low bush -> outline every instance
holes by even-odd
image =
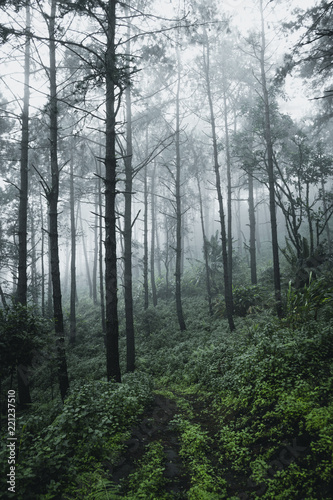
[[[17,461],[17,482],[20,486],[16,499],[37,499],[41,494],[59,495],[66,484],[75,482],[75,478],[83,472],[88,472],[99,467],[101,462],[106,460],[112,463],[122,450],[127,431],[136,420],[151,399],[151,383],[147,375],[139,374],[129,374],[125,376],[122,384],[112,382],[94,381],[74,386],[65,402],[61,412],[47,425],[40,425],[38,411],[20,419],[17,423],[18,442],[20,443]],[[1,450],[1,463],[6,470],[6,449]],[[4,473],[1,478],[7,478]]]

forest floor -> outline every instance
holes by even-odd
[[[175,401],[160,394],[155,394],[153,402],[146,410],[138,424],[131,429],[131,437],[126,443],[126,447],[124,452],[120,458],[117,465],[113,467],[111,471],[113,481],[118,484],[123,481],[136,469],[137,465],[142,459],[148,446],[152,443],[161,442],[163,446],[163,451],[165,455],[163,476],[166,480],[167,491],[174,494],[180,495],[188,489],[189,485],[189,478],[186,472],[183,461],[179,453],[180,449],[179,434],[170,424],[175,416],[179,413],[180,409]]]
[[[209,498],[234,498],[247,499],[248,495],[243,491],[242,485],[247,478],[235,478],[228,476],[221,480],[221,470],[218,435],[220,431],[219,420],[211,400],[211,396],[200,393],[194,393],[193,388],[188,390],[182,390],[173,391],[161,389],[154,391],[154,400],[142,416],[139,423],[131,428],[131,437],[127,440],[124,451],[115,466],[109,466],[109,471],[113,482],[123,486],[124,495],[128,489],[129,478],[136,474],[144,462],[145,455],[150,447],[157,443],[161,444],[163,452],[160,462],[163,470],[163,478],[160,482],[158,498],[171,498],[179,500],[191,498],[204,499],[209,491]],[[156,498],[147,492],[148,497],[137,492],[139,498]],[[225,496],[225,479],[228,483],[228,497]],[[146,479],[149,484],[150,469]],[[139,472],[140,480],[144,481],[143,477]],[[186,422],[185,429],[181,422]],[[189,439],[183,437],[187,434]]]

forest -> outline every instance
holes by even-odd
[[[326,0],[124,0],[0,0],[0,465],[0,498],[24,500],[209,500],[230,499],[313,500],[333,498],[333,123],[333,2]]]

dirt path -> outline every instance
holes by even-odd
[[[174,398],[155,394],[153,402],[140,419],[140,423],[131,429],[131,436],[126,443],[126,448],[115,466],[107,464],[112,480],[117,484],[126,484],[126,480],[132,473],[136,471],[150,444],[157,442],[162,444],[164,453],[163,464],[164,470],[163,475],[167,482],[162,493],[169,492],[172,499],[183,500],[188,498],[187,492],[193,487],[193,471],[189,470],[191,458],[187,457],[184,464],[184,453],[180,453],[181,446],[180,431],[172,421],[176,416],[180,416],[192,425],[197,425],[200,433],[204,433],[206,443],[204,459],[213,484],[216,476],[222,480],[219,447],[218,442],[219,420],[212,410],[211,401],[204,396],[193,394],[174,394]],[[231,487],[232,495],[237,496],[236,488]],[[220,498],[213,495],[214,498]]]
[[[165,455],[165,466],[164,475],[168,480],[166,491],[177,499],[186,498],[185,493],[189,487],[189,478],[186,473],[184,465],[179,453],[180,446],[178,433],[169,423],[179,411],[175,401],[160,395],[155,395],[152,405],[145,412],[139,424],[131,429],[131,438],[125,443],[126,447],[125,451],[120,458],[116,466],[105,464],[108,468],[114,482],[118,484],[123,479],[127,478],[131,472],[135,470],[137,462],[143,457],[146,448],[148,444],[156,441],[162,442]]]

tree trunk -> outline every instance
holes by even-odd
[[[25,74],[22,119],[21,153],[20,166],[20,182],[19,203],[18,226],[18,271],[17,294],[16,298],[17,302],[25,306],[27,305],[27,224],[28,202],[28,161],[29,139],[29,124],[30,76],[30,7],[28,3],[26,7],[26,27],[27,33],[25,45],[25,59],[24,68]],[[17,369],[19,401],[22,409],[31,403],[30,391],[27,377],[23,377],[20,369]],[[24,367],[25,372],[28,370]]]
[[[183,331],[187,330],[183,314],[181,294],[181,276],[182,250],[182,217],[181,194],[181,168],[180,145],[180,96],[181,74],[179,48],[177,52],[178,80],[177,82],[176,99],[176,128],[175,132],[176,150],[176,176],[175,183],[176,205],[176,253],[175,276],[175,283],[176,305],[177,314],[180,330]]]
[[[328,209],[327,204],[327,197],[325,188],[325,184],[323,175],[322,174],[321,179],[322,194],[323,204],[323,211],[325,215],[325,222],[327,241],[329,255],[331,252],[331,239],[330,230],[328,222],[328,217],[327,213]]]
[[[144,240],[143,269],[143,273],[144,295],[144,309],[146,310],[149,305],[149,299],[148,276],[148,193],[147,164],[144,169]]]
[[[74,143],[71,147],[70,168],[70,217],[71,239],[71,270],[70,275],[71,275],[70,298],[70,329],[69,340],[71,344],[75,344],[76,340],[76,235],[75,212],[75,204],[74,181],[74,164],[73,155]]]
[[[51,251],[50,230],[50,220],[49,215],[48,213],[47,220],[48,228],[47,232],[49,237],[48,240],[48,254],[47,252],[48,260],[48,280],[47,301],[47,314],[50,319],[53,317],[53,305],[52,300],[53,302],[52,294],[53,296],[52,289],[52,283],[51,262]]]
[[[41,304],[42,316],[45,317],[45,271],[44,256],[45,252],[44,247],[45,249],[45,237],[44,220],[43,207],[42,198],[40,194],[40,202],[41,224],[41,229],[42,227],[41,236]]]
[[[85,235],[84,233],[81,208],[81,203],[79,204],[80,208],[80,221],[82,237],[82,241],[84,257],[85,261],[87,278],[89,291],[89,297],[92,298],[93,294],[92,280],[91,279],[89,263],[86,245]]]
[[[228,269],[227,234],[226,233],[225,218],[221,185],[218,157],[218,152],[216,130],[215,117],[210,85],[210,79],[209,62],[210,54],[208,40],[207,38],[204,56],[205,80],[210,113],[210,119],[212,134],[213,151],[214,159],[214,167],[218,200],[219,208],[219,218],[221,230],[222,252],[224,275],[224,284],[225,296],[226,312],[230,330],[233,331],[235,327],[233,319],[233,307],[232,288],[229,276]]]
[[[211,316],[213,315],[212,300],[211,284],[210,277],[210,273],[208,253],[208,244],[205,231],[204,217],[203,212],[203,207],[201,189],[200,185],[199,176],[197,176],[197,181],[199,197],[200,214],[201,224],[203,239],[203,250],[205,263],[206,281],[207,293],[209,308],[209,312]]]
[[[32,300],[34,305],[38,305],[39,289],[38,285],[37,268],[37,264],[36,239],[36,234],[35,227],[36,221],[34,215],[34,209],[35,208],[31,207],[31,218],[30,222],[31,240],[31,288]]]
[[[54,322],[56,337],[58,378],[62,400],[64,400],[69,387],[65,349],[64,327],[63,318],[60,275],[59,262],[58,229],[58,215],[59,177],[58,159],[57,155],[58,151],[58,126],[57,119],[58,111],[56,77],[56,55],[55,30],[56,0],[52,0],[51,5],[51,14],[49,20],[49,34],[50,68],[49,72],[50,84],[50,147],[51,169],[52,182],[50,190],[47,195],[49,207],[49,229],[50,249],[51,267]]]
[[[231,299],[232,297],[232,272],[233,264],[232,253],[233,249],[232,232],[232,196],[231,173],[231,161],[229,139],[228,116],[228,109],[226,91],[226,83],[223,77],[223,93],[224,115],[225,139],[226,160],[227,172],[227,237],[228,259],[228,269],[229,285],[231,288],[229,292]]]
[[[115,56],[116,0],[109,0],[107,12],[107,47],[105,56],[106,72],[106,133],[105,168],[105,275],[106,297],[106,344],[107,380],[115,379],[119,383],[121,379],[118,342],[119,336],[118,312],[117,305],[118,301],[117,290],[117,259],[116,236],[116,212],[115,207],[117,176],[117,164],[115,146],[116,140],[115,119],[116,121],[115,100],[115,88],[117,69],[115,65],[116,60]]]
[[[154,163],[151,181],[151,217],[152,221],[151,226],[151,244],[150,261],[150,265],[152,294],[153,306],[155,307],[157,304],[157,295],[155,279],[155,230],[156,232],[155,225],[156,225],[155,220],[155,183],[156,167],[156,163]]]
[[[310,183],[306,181],[306,193],[305,208],[308,220],[309,234],[310,248],[309,246],[310,252],[310,256],[312,256],[314,252],[314,235],[312,219],[311,215],[310,198]]]
[[[98,202],[98,194],[96,191],[95,196],[95,213],[94,236],[94,251],[93,264],[92,287],[92,293],[93,301],[94,305],[97,305],[98,301],[97,296],[97,278],[98,256]],[[96,181],[96,188],[97,190],[97,185],[98,183]]]
[[[155,227],[156,241],[157,257],[158,255],[157,262],[157,266],[158,276],[161,280],[162,277],[161,260],[161,252],[159,238],[159,230],[158,225],[156,222],[156,216],[155,219]]]
[[[99,261],[99,283],[100,299],[101,315],[101,319],[102,331],[105,339],[106,330],[105,313],[104,281],[103,262],[103,242],[104,244],[103,233],[104,227],[103,223],[104,217],[103,218],[102,195],[101,170],[99,161],[97,164],[98,186],[98,195],[99,233],[99,253],[98,257]],[[101,151],[100,153],[100,159],[101,157]]]
[[[125,163],[125,198],[124,221],[124,289],[125,313],[126,326],[127,368],[127,372],[133,372],[135,368],[135,337],[134,324],[133,303],[132,248],[132,190],[133,180],[132,157],[132,117],[131,90],[129,84],[125,90],[126,98],[126,151],[124,163]],[[130,54],[130,41],[127,44],[127,53]],[[128,40],[130,37],[130,33],[128,33]]]
[[[274,173],[273,150],[271,130],[269,99],[266,77],[265,66],[265,47],[266,49],[265,34],[263,7],[262,0],[260,0],[261,32],[261,55],[260,59],[261,83],[263,95],[264,109],[265,139],[267,150],[267,164],[269,195],[269,204],[271,228],[273,263],[274,279],[276,308],[278,317],[282,317],[281,290],[280,275],[279,254],[276,213],[275,192],[275,178]]]
[[[27,224],[28,202],[28,162],[29,140],[29,124],[30,78],[30,37],[29,33],[30,29],[30,8],[27,4],[26,11],[26,25],[27,35],[25,45],[25,65],[24,69],[25,73],[23,106],[22,115],[22,124],[20,170],[19,212],[18,217],[18,270],[17,293],[17,301],[25,306],[27,303]]]
[[[256,254],[256,223],[255,216],[254,197],[254,193],[252,172],[249,169],[248,174],[248,182],[249,196],[248,200],[249,210],[249,218],[250,232],[249,245],[250,259],[251,281],[252,284],[257,284],[257,277]]]

